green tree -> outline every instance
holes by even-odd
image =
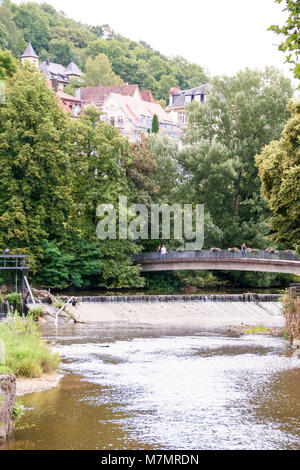
[[[11,1],[3,1],[0,5],[0,47],[7,49],[11,51],[14,57],[19,58],[22,53],[24,52],[26,45],[24,38],[23,32],[18,29],[13,19],[12,6]]]
[[[43,239],[53,239],[61,241],[66,239],[68,230],[68,221],[71,205],[69,186],[69,134],[67,117],[60,108],[53,92],[47,88],[45,81],[37,71],[27,67],[15,74],[13,78],[8,81],[5,106],[0,107],[0,245],[12,248],[18,247],[28,249],[36,262],[41,254],[40,244]]]
[[[2,51],[0,48],[0,80],[4,80],[8,78],[8,77],[12,77],[17,70],[17,64],[15,60],[12,56],[10,52],[11,51]]]
[[[226,208],[231,200],[231,206],[228,218],[227,228],[214,219],[214,223],[224,230],[226,243],[237,244],[242,238],[248,243],[264,243],[263,238],[267,233],[266,219],[269,215],[266,201],[260,195],[260,182],[254,160],[254,156],[267,144],[272,140],[279,137],[288,116],[286,105],[292,94],[291,82],[275,69],[267,67],[265,71],[252,71],[248,69],[239,73],[234,77],[216,77],[211,82],[212,87],[208,92],[206,104],[194,103],[188,106],[188,124],[184,137],[185,144],[196,152],[195,148],[200,145],[203,140],[211,144],[215,142],[222,145],[226,150],[228,162],[234,162],[235,177],[230,186],[230,197],[226,201]]]
[[[300,149],[299,134],[300,136],[300,99],[290,102],[288,107],[291,113],[291,117],[287,122],[285,126],[280,140],[273,141],[263,149],[262,153],[256,156],[256,162],[259,169],[259,173],[262,183],[262,191],[264,196],[268,201],[272,210],[271,225],[272,230],[271,235],[272,239],[288,248],[300,246],[300,161],[299,157]]]
[[[288,54],[286,57],[286,62],[294,65],[291,69],[294,73],[295,78],[300,79],[300,66],[299,62],[300,44],[300,5],[299,0],[286,0],[286,6],[285,11],[288,11],[289,15],[287,19],[285,24],[281,27],[278,25],[271,25],[269,29],[270,30],[284,37],[284,39],[278,47],[279,50],[283,52]],[[275,0],[277,4],[282,4],[282,0]]]
[[[86,72],[83,77],[84,82],[86,86],[106,86],[121,85],[123,84],[123,80],[115,74],[112,70],[110,62],[105,54],[98,54],[94,60],[88,58],[86,65]]]
[[[154,113],[152,120],[152,133],[157,134],[159,131],[159,120],[157,115],[155,114]]]
[[[132,197],[130,183],[127,178],[126,171],[132,161],[129,142],[121,137],[118,130],[108,124],[99,121],[99,113],[95,107],[88,107],[80,119],[73,123],[74,149],[72,158],[73,172],[77,176],[74,181],[72,193],[74,204],[74,209],[72,217],[72,221],[80,232],[82,238],[98,247],[101,252],[100,260],[101,266],[101,273],[98,279],[98,285],[111,288],[139,287],[143,285],[143,278],[139,277],[140,268],[132,263],[131,256],[141,250],[134,241],[126,240],[98,240],[96,234],[97,224],[99,220],[97,216],[97,207],[101,204],[112,204],[117,210],[119,202],[119,196],[127,196],[129,204]]]
[[[51,39],[50,24],[48,15],[35,3],[29,2],[27,3],[22,3],[18,6],[15,4],[12,5],[13,19],[16,25],[22,31],[26,41],[31,40],[36,52],[39,53],[43,47],[47,49],[48,44]]]
[[[71,43],[65,39],[52,39],[48,45],[48,52],[47,56],[52,62],[64,65],[65,67],[73,60],[74,50]],[[42,54],[40,59],[43,59]]]

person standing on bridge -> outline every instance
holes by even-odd
[[[161,249],[161,258],[164,259],[165,259],[167,251],[167,250],[164,244],[162,244]]]
[[[247,255],[247,248],[245,243],[244,242],[241,246],[242,256],[243,257]]]

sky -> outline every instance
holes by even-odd
[[[247,68],[263,68],[267,65],[274,65],[292,79],[292,74],[289,70],[290,66],[286,64],[284,54],[276,49],[281,39],[275,33],[266,30],[272,24],[284,24],[286,17],[286,13],[282,12],[285,2],[279,5],[273,0],[154,0],[146,1],[138,0],[44,0],[59,10],[63,11],[70,17],[83,23],[94,24],[108,24],[117,32],[133,40],[143,40],[150,44],[153,48],[168,56],[180,55],[188,60],[204,67],[212,75],[235,75],[239,70]]]

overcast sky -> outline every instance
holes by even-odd
[[[238,71],[246,67],[255,68],[263,68],[267,65],[273,65],[283,70],[286,75],[292,77],[289,67],[284,61],[284,54],[278,51],[276,46],[280,41],[279,37],[266,29],[272,24],[283,24],[287,15],[282,12],[285,2],[279,5],[273,0],[153,0],[146,1],[135,0],[45,0],[57,9],[65,12],[68,16],[84,23],[94,24],[108,24],[117,32],[133,40],[143,40],[167,56],[180,55],[193,62],[200,64],[212,75],[223,74],[233,75]]]

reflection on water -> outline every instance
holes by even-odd
[[[117,331],[77,325],[65,327],[57,335],[51,330],[45,332],[49,339],[55,338],[55,348],[60,352],[66,374],[59,387],[47,392],[32,394],[22,398],[27,410],[22,423],[35,426],[15,432],[15,439],[6,444],[6,448],[19,449],[300,449],[300,443],[300,360],[290,357],[287,344],[283,339],[266,336],[236,336],[220,331],[193,331],[180,333],[176,331],[127,330]]]

